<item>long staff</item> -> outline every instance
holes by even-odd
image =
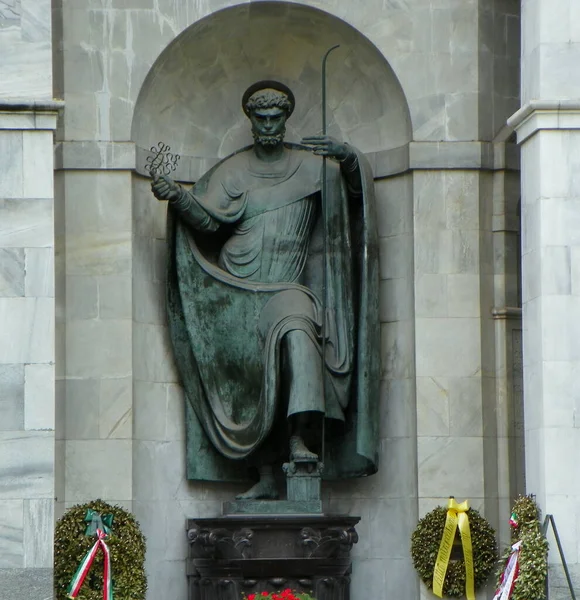
[[[327,256],[328,250],[328,233],[327,194],[327,157],[323,155],[322,160],[322,180],[321,184],[322,202],[323,238],[323,274],[322,297],[322,321],[321,328],[322,342],[321,346],[322,356],[322,392],[324,405],[326,408],[326,374],[327,302],[328,274]],[[326,67],[328,58],[331,52],[340,46],[336,45],[328,49],[323,57],[322,62],[321,76],[322,80],[322,92],[321,96],[322,106],[322,135],[326,137],[327,131],[326,100]],[[325,450],[325,417],[323,414],[322,429],[321,458],[321,462],[324,462]]]

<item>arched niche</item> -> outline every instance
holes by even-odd
[[[287,125],[287,140],[298,141],[305,135],[321,133],[321,58],[330,46],[340,44],[328,62],[327,95],[329,133],[351,143],[365,152],[375,152],[402,146],[411,140],[411,124],[407,103],[398,80],[382,54],[358,31],[343,21],[320,10],[294,3],[261,1],[243,4],[219,11],[191,25],[163,51],[149,72],[137,100],[132,127],[132,137],[138,148],[137,171],[144,172],[147,149],[162,140],[183,156],[176,179],[195,180],[211,163],[252,142],[248,122],[239,105],[244,90],[255,81],[263,79],[278,79],[290,87],[296,96],[296,110]]]

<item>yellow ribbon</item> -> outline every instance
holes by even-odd
[[[452,496],[448,501],[446,521],[435,565],[433,577],[433,593],[441,599],[443,595],[443,586],[446,574],[457,527],[459,527],[462,545],[466,575],[466,588],[465,593],[468,600],[475,600],[473,559],[471,538],[467,513],[469,504],[467,500],[459,505]]]

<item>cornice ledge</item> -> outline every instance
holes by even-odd
[[[11,98],[4,98],[0,97],[0,111],[4,112],[8,111],[21,112],[58,112],[63,110],[65,105],[64,100],[50,99]]]
[[[530,100],[508,119],[507,124],[511,129],[516,131],[519,145],[540,130],[549,130],[560,129],[565,130],[580,129],[580,98],[572,99],[546,99]]]

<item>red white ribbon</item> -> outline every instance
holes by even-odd
[[[104,558],[103,585],[103,600],[113,600],[113,591],[111,569],[110,553],[105,541],[107,534],[100,529],[96,529],[97,540],[81,562],[68,588],[68,598],[73,600],[76,599],[89,572],[99,549],[103,550]]]
[[[509,600],[516,582],[519,572],[519,558],[522,542],[519,541],[512,545],[510,555],[505,568],[500,577],[500,585],[493,599],[494,600]]]

